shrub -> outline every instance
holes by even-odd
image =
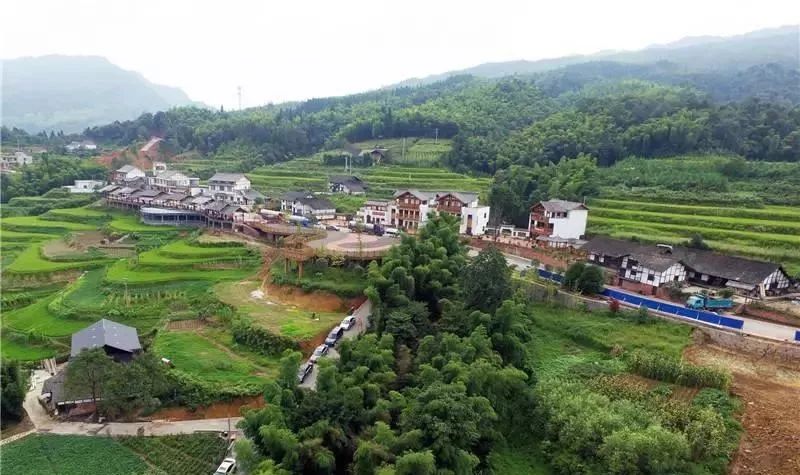
[[[646,306],[643,305],[637,308],[636,315],[636,319],[637,323],[642,324],[646,323],[650,321],[650,317],[648,309]]]
[[[628,362],[629,370],[642,376],[661,381],[670,382],[691,387],[709,387],[727,391],[731,382],[731,375],[727,372],[711,368],[687,364],[659,353],[647,353],[638,350],[632,354]]]
[[[262,354],[270,356],[274,356],[282,354],[284,350],[289,349],[294,350],[298,349],[298,343],[294,340],[285,336],[277,335],[262,327],[255,325],[241,318],[233,322],[231,327],[234,340],[238,343],[249,347]]]
[[[616,299],[612,298],[609,302],[609,311],[613,314],[617,314],[620,310],[620,302]]]

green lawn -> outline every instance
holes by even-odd
[[[255,299],[251,297],[250,293],[259,287],[259,283],[254,281],[247,281],[243,282],[226,282],[215,285],[214,290],[217,296],[221,301],[233,306],[240,312],[245,314],[258,324],[276,333],[299,339],[306,339],[328,330],[340,322],[344,317],[344,312],[314,312],[291,305],[286,305],[270,300],[270,295],[265,295],[263,300]],[[312,318],[312,313],[315,313],[316,320]]]
[[[153,226],[142,223],[138,215],[128,214],[115,214],[113,218],[108,225],[111,230],[123,233],[150,233],[173,232],[177,229],[181,229],[171,226]]]
[[[0,239],[3,242],[15,242],[19,241],[24,243],[35,242],[52,239],[54,237],[50,234],[36,233],[26,232],[22,232],[0,229]]]
[[[0,340],[0,352],[3,358],[22,361],[37,361],[54,356],[57,352],[56,348],[46,345],[28,342],[21,342],[14,339],[5,333]]]
[[[110,437],[70,436],[47,434],[33,434],[4,446],[0,460],[0,471],[5,474],[68,475],[129,475],[144,474],[148,472],[148,467],[137,455]]]
[[[302,280],[298,278],[297,270],[292,270],[287,274],[284,270],[283,262],[277,261],[271,266],[271,274],[274,283],[282,285],[287,284],[302,288],[305,292],[318,291],[329,292],[347,298],[361,296],[367,285],[365,274],[349,268],[328,266],[320,268],[313,264],[306,264]]]
[[[213,270],[189,270],[177,271],[136,269],[124,260],[119,260],[109,267],[106,278],[109,283],[118,284],[152,284],[176,281],[205,281],[240,280],[253,273],[253,269]]]
[[[15,330],[56,337],[67,336],[88,326],[98,319],[76,320],[60,318],[49,311],[48,306],[58,295],[54,295],[42,299],[28,306],[7,312],[2,315],[2,326],[11,328]]]
[[[260,366],[236,354],[232,350],[226,351],[218,341],[216,345],[211,340],[191,331],[159,332],[154,345],[155,351],[159,356],[167,358],[173,362],[175,369],[198,377],[207,382],[224,384],[247,383],[259,384],[264,382],[270,373],[274,375],[273,369]]]
[[[41,254],[41,243],[36,243],[19,253],[15,260],[6,268],[6,271],[15,274],[29,274],[46,273],[77,269],[83,269],[101,266],[112,261],[108,259],[78,260],[60,261],[53,261],[43,258]]]
[[[19,216],[17,217],[9,217],[0,219],[0,226],[5,229],[26,232],[34,232],[56,234],[65,233],[71,231],[86,231],[96,229],[96,226],[82,223],[63,221],[46,220],[38,216]]]
[[[498,445],[491,453],[489,457],[489,463],[496,474],[509,475],[552,475],[553,471],[551,470],[539,448],[536,444],[520,444],[515,446],[502,445]]]
[[[169,243],[162,247],[141,253],[138,259],[138,264],[150,267],[165,267],[190,266],[197,263],[216,262],[240,262],[243,266],[261,259],[244,246],[227,247],[223,246],[193,246],[184,240],[180,240]]]

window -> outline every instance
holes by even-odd
[[[654,275],[652,274],[648,274],[647,279],[647,280],[652,282],[653,280],[654,282]]]

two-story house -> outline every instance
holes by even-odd
[[[588,214],[588,208],[582,203],[555,199],[536,203],[531,209],[529,220],[529,236],[533,238],[544,237],[560,238],[564,240],[571,239],[580,239],[585,233]]]
[[[211,196],[218,200],[243,205],[251,205],[258,199],[264,199],[263,195],[259,192],[251,188],[251,181],[242,173],[217,173],[208,180],[208,191]]]
[[[318,220],[325,220],[335,218],[335,206],[329,199],[321,198],[311,195],[306,195],[295,198],[291,207],[291,211],[293,215],[298,216],[312,217]]]
[[[367,200],[363,206],[357,211],[356,216],[363,222],[369,224],[377,224],[385,226],[390,224],[389,211],[390,202],[386,200]]]

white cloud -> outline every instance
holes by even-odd
[[[546,58],[609,49],[633,49],[695,35],[730,35],[766,27],[800,22],[798,3],[776,0],[749,2],[678,0],[672,2],[610,1],[567,1],[547,2],[496,0],[479,2],[415,0],[393,1],[331,0],[282,2],[246,0],[206,1],[169,0],[14,0],[4,2],[1,54],[4,58],[50,54],[102,55],[124,68],[139,71],[152,81],[180,87],[193,98],[214,105],[236,106],[236,86],[242,85],[244,105],[359,92],[402,80],[493,61]]]

